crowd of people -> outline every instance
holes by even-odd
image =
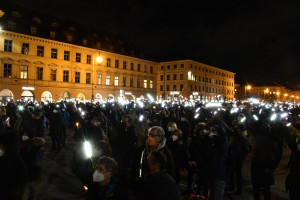
[[[49,130],[52,146],[51,151],[59,153],[62,148],[67,145],[67,132],[72,134],[72,138],[82,145],[82,149],[76,149],[72,164],[72,170],[84,186],[87,199],[130,199],[137,200],[144,199],[159,200],[166,199],[175,200],[184,195],[191,199],[201,199],[224,200],[225,194],[240,195],[244,192],[242,170],[245,158],[250,155],[251,165],[251,177],[253,196],[255,200],[259,200],[262,192],[265,200],[271,200],[270,186],[274,183],[274,172],[282,157],[284,144],[291,149],[291,156],[289,164],[290,172],[286,180],[286,186],[292,200],[299,199],[299,190],[297,182],[300,177],[300,130],[300,109],[296,104],[274,103],[253,104],[249,102],[209,103],[166,102],[160,103],[155,102],[130,103],[123,106],[117,102],[95,103],[79,103],[73,102],[43,103],[18,101],[12,102],[3,101],[1,106],[0,129],[0,173],[1,181],[0,194],[11,199],[34,199],[35,193],[35,185],[40,181],[42,170],[41,163],[43,158],[45,139],[45,133]],[[180,190],[179,183],[185,178],[187,183],[186,191]],[[188,172],[187,177],[182,177],[182,169]]]

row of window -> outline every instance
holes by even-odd
[[[198,88],[196,84],[193,88],[193,85],[190,85],[190,91],[197,91],[202,92],[200,91],[211,93],[216,93],[223,94],[224,90],[224,89],[220,89],[216,88],[200,86]],[[227,90],[225,89],[225,93],[230,95],[230,94],[232,95],[233,94],[233,90]],[[184,86],[185,85],[181,84],[179,86],[179,91],[183,91],[184,90]],[[173,86],[171,85],[166,85],[166,91],[172,91],[169,89]],[[173,91],[177,91],[177,86],[178,85],[174,84],[172,90]],[[164,85],[160,85],[160,91],[164,91]]]
[[[231,78],[233,78],[233,76],[228,74],[223,73],[221,74],[221,72],[213,70],[203,67],[202,66],[202,71],[206,73],[210,73],[213,74],[220,75]],[[167,68],[165,69],[171,70],[172,69],[172,70],[175,69],[175,70],[179,68],[178,67],[177,64],[174,64],[172,68],[171,66],[172,65],[167,65]],[[199,71],[201,71],[201,67],[199,66],[197,67],[195,64],[193,67],[193,64],[190,64],[190,68],[192,69],[195,68],[196,70],[199,69]],[[184,68],[184,64],[180,64],[180,68]],[[160,69],[163,70],[166,68],[164,67],[166,66],[161,66]]]
[[[12,64],[9,64],[5,63],[4,66],[3,77],[8,78],[12,78]],[[20,78],[23,79],[28,79],[28,66],[21,65],[20,70]],[[36,80],[43,80],[43,68],[41,67],[37,67],[36,70]],[[50,69],[50,81],[56,81],[57,77],[57,69]],[[70,74],[69,70],[63,70],[63,82],[69,82],[70,80]],[[86,84],[91,84],[91,73],[87,72],[86,75]],[[75,83],[80,83],[80,72],[75,72]],[[101,84],[102,80],[102,75],[98,73],[97,74],[97,80],[96,84]],[[115,75],[114,80],[114,86],[119,86],[119,77]],[[106,80],[105,85],[110,85],[111,76],[110,75],[106,75]],[[144,79],[143,82],[143,88],[147,88],[148,83],[148,79]],[[137,88],[141,88],[141,79],[137,77]],[[126,81],[127,76],[126,78],[124,75],[123,79],[122,86],[127,86]],[[149,80],[149,88],[153,89],[153,80]],[[130,78],[130,87],[133,87],[134,79],[135,78]]]
[[[13,42],[14,41],[10,40],[4,39],[4,51],[8,52],[12,52]],[[23,54],[29,55],[29,43],[22,43],[22,47],[21,52]],[[45,51],[44,46],[37,45],[37,56],[44,57],[44,53]],[[58,49],[54,48],[51,48],[51,58],[56,59],[58,58]],[[70,61],[70,51],[64,51],[64,60],[69,61]],[[82,61],[82,57],[81,53],[76,53],[75,61],[80,63]],[[92,56],[87,54],[86,59],[86,63],[88,64],[92,64]],[[106,66],[111,68],[111,58],[107,58]],[[115,63],[115,68],[120,68],[120,62],[116,58]],[[124,69],[128,69],[127,62],[128,61],[123,61],[123,65],[122,68]],[[148,73],[148,66],[144,64],[143,72]],[[141,64],[137,64],[137,71],[141,73]],[[132,61],[130,64],[130,70],[134,70],[134,64]],[[151,73],[153,73],[153,66],[150,66],[149,71]]]

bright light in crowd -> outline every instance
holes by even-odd
[[[81,115],[84,116],[85,114],[84,110],[83,112],[82,110]]]
[[[18,105],[18,108],[21,112],[24,108],[24,107],[20,105],[19,107]]]
[[[209,107],[221,107],[221,103],[214,103],[210,102],[206,104],[207,109]]]
[[[139,121],[143,121],[144,117],[145,116],[141,115],[139,117]]]
[[[199,106],[195,111],[196,112],[198,112],[200,110]]]
[[[137,101],[138,104],[142,109],[144,106],[143,102],[139,101]]]
[[[154,98],[149,94],[147,94],[147,96],[150,102],[153,102],[154,100]]]
[[[272,121],[274,121],[277,117],[278,116],[274,113],[273,115],[272,113],[271,120]]]
[[[284,118],[288,116],[288,114],[286,113],[282,113],[281,116],[281,118]]]
[[[84,148],[85,154],[87,158],[91,158],[92,154],[92,148],[90,143],[88,142],[90,141],[85,141],[84,144]]]
[[[246,118],[247,117],[243,117],[240,121],[241,123],[245,122]]]
[[[262,113],[262,109],[260,109],[259,112],[260,115]]]
[[[258,117],[255,115],[253,115],[253,118],[257,121],[258,121]]]
[[[286,125],[287,127],[291,126],[291,123],[289,123]]]
[[[196,120],[199,116],[199,113],[197,113],[194,117]]]

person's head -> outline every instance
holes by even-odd
[[[98,182],[102,185],[107,185],[110,183],[111,177],[117,173],[117,169],[118,167],[117,163],[114,159],[110,157],[102,156],[97,162],[96,169],[93,175],[93,180],[94,182]]]
[[[130,127],[132,124],[134,120],[132,116],[128,115],[126,115],[122,117],[122,122],[126,127]]]
[[[34,112],[33,110],[32,117],[33,119],[37,120],[41,119],[42,115],[42,112],[35,110]]]
[[[170,138],[172,138],[173,141],[177,141],[181,139],[182,139],[182,135],[183,135],[182,131],[179,129],[174,129],[176,130],[172,131]]]
[[[158,126],[153,126],[155,127],[150,128],[148,132],[147,144],[149,147],[156,148],[161,141],[163,141],[165,134],[164,130],[162,130],[164,129]]]
[[[93,115],[90,120],[91,125],[95,127],[99,125],[99,123],[100,123],[98,118],[97,117]]]
[[[150,154],[147,158],[147,162],[149,167],[149,173],[151,174],[155,174],[159,172],[164,169],[165,169],[166,165],[166,160],[167,160],[164,154],[163,154],[159,152],[155,151],[151,153]]]
[[[168,127],[168,131],[171,131],[169,132],[176,130],[177,128],[177,124],[174,122],[169,122],[167,126]]]
[[[206,129],[206,123],[202,122],[200,123],[198,123],[194,129],[194,136],[198,136],[201,135],[203,136],[208,134],[209,133],[209,129]]]

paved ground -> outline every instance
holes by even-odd
[[[70,136],[70,132],[68,132],[69,135],[66,146],[58,153],[50,152],[51,146],[50,136],[46,136],[45,154],[43,161],[43,170],[41,182],[37,185],[36,192],[36,200],[82,200],[83,199],[82,185],[78,179],[74,175],[71,169],[71,160],[75,149],[77,149],[78,143],[73,140]],[[283,158],[279,166],[275,172],[275,185],[273,185],[271,189],[272,193],[272,199],[277,200],[281,199],[288,200],[288,196],[285,192],[284,182],[288,171],[285,169],[288,161],[289,155],[289,151],[285,148]],[[251,184],[250,179],[250,165],[249,158],[247,158],[243,168],[244,182],[245,189],[241,196],[232,196],[232,200],[252,200],[253,198],[250,189]],[[182,180],[180,188],[185,188],[186,186]],[[182,175],[187,174],[183,172]]]

